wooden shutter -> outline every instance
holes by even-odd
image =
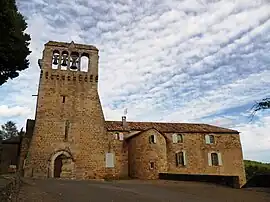
[[[188,165],[187,164],[186,151],[183,151],[183,161],[184,165]]]
[[[208,153],[208,165],[211,166],[212,166],[212,162],[211,153]]]
[[[120,141],[124,140],[124,136],[123,133],[119,133],[119,140],[122,140]]]
[[[222,158],[221,153],[218,153],[218,161],[219,165],[222,165]]]
[[[210,139],[209,135],[205,135],[205,140],[206,144],[210,144]]]
[[[176,166],[180,165],[179,164],[179,153],[176,153],[175,156],[176,162]]]
[[[178,140],[177,135],[178,134],[173,134],[172,137],[172,141],[173,143],[177,143]]]
[[[112,153],[106,153],[106,167],[109,168],[113,168],[114,166],[114,154]]]
[[[157,142],[156,135],[153,135],[154,141],[155,144]]]
[[[114,135],[114,139],[117,140],[118,138],[118,133],[115,133]]]

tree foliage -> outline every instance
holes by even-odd
[[[268,163],[263,163],[255,161],[245,160],[244,160],[246,176],[247,180],[251,179],[255,174],[261,174],[270,173],[270,164]]]
[[[15,0],[0,0],[0,30],[1,28],[0,35],[0,87],[4,83],[9,79],[15,78],[19,76],[18,72],[27,69],[29,66],[29,62],[26,58],[31,52],[28,47],[30,39],[30,35],[24,33],[25,29],[27,28],[27,24],[23,16],[18,12]]]
[[[16,124],[14,122],[10,121],[8,121],[8,122],[1,126],[0,132],[0,136],[1,136],[3,140],[19,136],[23,136],[25,132],[24,133],[23,128],[21,128],[20,132],[17,128]]]
[[[268,98],[263,99],[259,102],[255,102],[255,103],[251,109],[251,117],[249,118],[253,119],[254,116],[257,111],[265,110],[266,109],[270,109],[270,97]]]

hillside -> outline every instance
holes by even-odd
[[[248,160],[244,160],[246,175],[247,180],[249,180],[254,174],[269,173],[270,173],[270,163],[265,163],[254,161]]]

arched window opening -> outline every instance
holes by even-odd
[[[216,153],[211,153],[211,159],[212,165],[217,166],[219,165],[219,161],[218,154]]]
[[[178,143],[182,143],[183,142],[183,138],[182,134],[177,134],[177,141]]]
[[[75,71],[77,71],[79,67],[79,53],[75,52],[72,52],[70,56],[70,70]]]
[[[59,62],[60,56],[60,52],[58,50],[54,50],[53,52],[52,61],[52,69],[58,69]]]
[[[63,51],[62,53],[61,64],[61,70],[67,70],[68,62],[68,55],[69,55],[67,51]]]
[[[81,59],[80,67],[80,71],[87,72],[89,71],[89,54],[85,53],[83,53]]]

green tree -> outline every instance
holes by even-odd
[[[24,135],[24,132],[22,128],[19,132],[15,123],[11,121],[8,121],[8,122],[1,126],[0,133],[0,135],[4,140],[7,139],[14,137],[20,136]]]
[[[259,174],[270,173],[270,164],[268,163],[263,163],[255,161],[245,160],[244,160],[246,176],[247,180],[251,179],[254,175]]]
[[[0,87],[4,83],[9,79],[15,78],[19,76],[18,72],[27,69],[29,66],[29,60],[25,58],[31,53],[28,47],[30,39],[30,35],[29,35],[24,32],[27,27],[27,23],[25,21],[24,17],[18,12],[15,0],[0,0],[0,30],[1,28],[0,35]]]
[[[270,97],[268,98],[262,99],[261,101],[257,102],[255,102],[255,103],[251,109],[251,119],[252,119],[257,111],[265,110],[266,109],[270,109]]]

